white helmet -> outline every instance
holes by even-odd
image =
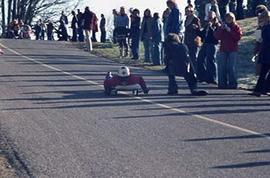
[[[124,66],[120,67],[120,69],[118,71],[118,75],[121,77],[126,77],[130,76],[130,69],[128,67]]]

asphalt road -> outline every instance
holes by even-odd
[[[228,90],[217,90],[214,86],[200,85],[201,88],[206,88],[211,94],[205,97],[198,97],[190,96],[185,82],[179,78],[179,96],[167,96],[167,78],[159,73],[136,68],[132,68],[133,73],[144,76],[151,90],[148,96],[135,97],[124,95],[105,97],[102,88],[103,79],[107,71],[116,71],[120,65],[109,60],[93,56],[72,47],[69,43],[14,40],[0,40],[4,47],[5,55],[0,56],[0,133],[5,135],[16,156],[29,177],[77,177],[165,177],[198,178],[270,178],[270,97],[263,97],[259,98],[248,96],[246,91]]]

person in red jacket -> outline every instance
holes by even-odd
[[[238,48],[238,44],[242,36],[242,31],[239,25],[236,23],[235,16],[233,13],[227,13],[225,17],[225,23],[223,24],[219,24],[218,28],[214,33],[215,38],[219,40],[221,44],[220,49],[220,57],[217,61],[218,65],[218,87],[221,89],[237,89],[237,85],[238,85],[237,81],[236,64]]]
[[[104,81],[104,92],[106,95],[110,95],[112,90],[116,88],[114,87],[121,85],[125,86],[129,85],[133,85],[137,84],[140,85],[141,89],[143,90],[144,94],[148,94],[149,90],[149,89],[146,85],[145,81],[144,81],[143,77],[132,74],[131,73],[129,68],[125,66],[121,66],[123,67],[120,67],[117,74],[113,75],[109,71]]]

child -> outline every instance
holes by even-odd
[[[104,87],[105,93],[106,95],[110,95],[112,90],[117,86],[120,85],[133,85],[138,84],[142,87],[141,88],[145,94],[148,94],[149,90],[147,87],[143,78],[136,75],[130,73],[130,69],[128,67],[124,66],[123,66],[119,68],[118,74],[114,75],[111,75],[111,74],[109,71],[104,81]]]
[[[178,94],[178,87],[176,81],[175,76],[180,76],[184,77],[187,82],[190,89],[192,95],[199,96],[203,96],[208,94],[206,91],[197,89],[197,79],[195,74],[194,73],[194,68],[188,54],[188,49],[186,45],[182,43],[182,39],[180,39],[179,35],[171,33],[167,36],[167,37],[165,41],[165,60],[164,60],[166,67],[166,71],[168,75],[169,81],[168,91],[168,95],[174,95]]]

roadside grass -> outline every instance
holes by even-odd
[[[7,149],[8,151],[7,145],[1,135],[0,136],[0,177],[3,178],[14,178],[19,177],[16,174],[15,169],[11,164],[9,158],[8,160]]]
[[[253,35],[256,29],[257,23],[257,18],[248,18],[237,22],[241,27],[243,31],[243,36],[240,42],[238,57],[237,66],[239,81],[239,87],[245,89],[252,89],[256,83],[257,78],[255,75],[255,64],[251,60],[253,53],[254,43],[255,39]],[[101,43],[93,43],[93,54],[102,57],[118,62],[121,64],[125,64],[131,66],[142,67],[146,69],[157,71],[161,71],[165,66],[154,66],[148,63],[144,63],[143,56],[144,56],[143,43],[140,44],[140,55],[141,59],[137,61],[132,60],[129,56],[121,59],[119,56],[119,49],[116,44],[108,43],[103,44]],[[80,43],[75,43],[76,46],[84,50],[84,44]]]
[[[251,59],[253,55],[255,40],[255,38],[253,34],[257,28],[257,19],[255,18],[248,18],[238,22],[241,27],[243,31],[243,36],[240,42],[240,47],[238,57],[239,55],[238,64],[238,72],[240,87],[248,89],[252,89],[255,85],[257,80],[257,78],[255,74],[255,65],[251,60]]]
[[[0,177],[7,178],[13,178],[17,177],[14,170],[13,170],[5,157],[0,154]]]

